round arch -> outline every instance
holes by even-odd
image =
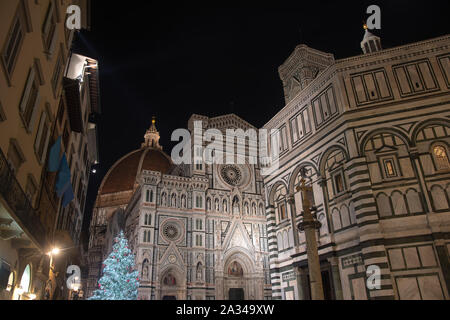
[[[234,248],[225,253],[224,260],[224,273],[227,273],[226,272],[231,265],[235,261],[239,263],[243,270],[243,276],[247,275],[252,274],[255,272],[254,268],[254,264],[251,258],[250,259],[250,254],[246,249],[242,248]]]
[[[329,148],[323,153],[320,159],[319,165],[319,169],[318,174],[323,177],[325,176],[325,170],[326,162],[328,158],[331,153],[338,150],[343,152],[344,155],[347,161],[348,161],[349,158],[347,150],[344,148],[340,146],[336,145]]]
[[[291,195],[295,193],[295,181],[299,174],[302,169],[308,167],[312,167],[314,172],[317,174],[319,174],[319,173],[316,166],[313,163],[309,162],[304,162],[300,164],[299,164],[294,170],[291,175],[288,188],[288,194]]]
[[[280,180],[281,181],[277,181],[272,187],[269,193],[268,201],[270,206],[274,206],[274,196],[277,189],[281,186],[282,186],[287,189],[285,190],[288,191],[288,187],[286,186],[285,182]]]
[[[440,125],[448,127],[450,127],[450,121],[443,119],[434,118],[432,119],[426,120],[417,124],[413,130],[411,136],[411,142],[413,146],[417,146],[417,139],[420,132],[422,130],[426,128],[431,125]]]
[[[382,133],[390,134],[394,135],[401,139],[409,149],[413,147],[411,140],[401,131],[397,129],[393,128],[380,128],[382,129],[377,129],[370,132],[365,135],[360,144],[360,153],[363,157],[365,154],[365,149],[367,144],[371,138],[378,134],[384,134]]]

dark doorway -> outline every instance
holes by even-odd
[[[234,288],[229,290],[229,300],[239,301],[243,301],[245,299],[244,290],[245,289],[239,288]]]
[[[322,276],[322,281],[324,293],[324,298],[326,301],[330,300],[334,300],[334,292],[330,271],[328,270],[322,270],[321,274]],[[311,300],[311,294],[310,279],[308,274],[306,277],[307,282],[304,284],[304,288],[306,287],[307,289],[306,294],[307,292],[306,298],[307,300]]]
[[[162,300],[166,300],[173,301],[177,300],[175,296],[164,296]]]

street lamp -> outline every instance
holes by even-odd
[[[59,248],[55,247],[56,248],[53,248],[49,254],[49,256],[59,255],[57,254],[59,254],[61,250]]]
[[[321,228],[321,223],[315,219],[311,211],[314,210],[318,210],[315,207],[311,208],[310,196],[312,199],[312,186],[306,186],[305,174],[302,174],[302,178],[298,187],[297,190],[302,192],[303,206],[303,221],[298,225],[298,229],[302,232],[304,231],[306,240],[307,248],[308,265],[312,300],[324,300],[324,296],[319,257],[316,236],[316,230]]]

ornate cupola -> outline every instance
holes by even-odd
[[[283,83],[286,105],[291,101],[315,79],[322,72],[331,65],[334,65],[334,55],[311,48],[303,44],[296,47],[294,51],[291,55],[279,69],[279,74]]]
[[[142,148],[147,148],[149,147],[157,149],[162,150],[162,148],[159,143],[160,137],[160,135],[156,128],[156,119],[157,118],[153,117],[151,126],[150,127],[146,132],[145,136],[144,134],[145,141],[142,145]]]
[[[379,37],[371,33],[368,28],[367,24],[364,24],[365,34],[362,42],[361,43],[361,47],[363,51],[364,54],[367,54],[377,52],[382,50],[381,41]]]

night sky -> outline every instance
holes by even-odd
[[[139,147],[154,114],[157,118],[157,126],[161,135],[161,144],[169,155],[174,144],[169,139],[174,129],[187,127],[187,121],[193,113],[212,116],[234,113],[260,128],[284,107],[282,83],[278,75],[278,68],[289,56],[298,44],[303,43],[313,48],[334,54],[337,59],[361,54],[360,43],[364,34],[362,23],[368,16],[365,11],[369,5],[378,4],[382,11],[382,29],[374,33],[381,37],[383,48],[389,48],[450,33],[449,13],[450,4],[449,0],[417,1],[396,0],[386,1],[297,1],[283,4],[279,1],[264,5],[245,1],[246,5],[235,5],[231,2],[211,1],[207,4],[163,4],[152,1],[114,1],[92,0],[91,31],[81,31],[74,44],[74,51],[99,60],[102,115],[99,124],[100,164],[96,167],[97,173],[91,176],[83,229],[83,239],[86,248],[92,207],[102,179],[112,165],[121,157]]]

